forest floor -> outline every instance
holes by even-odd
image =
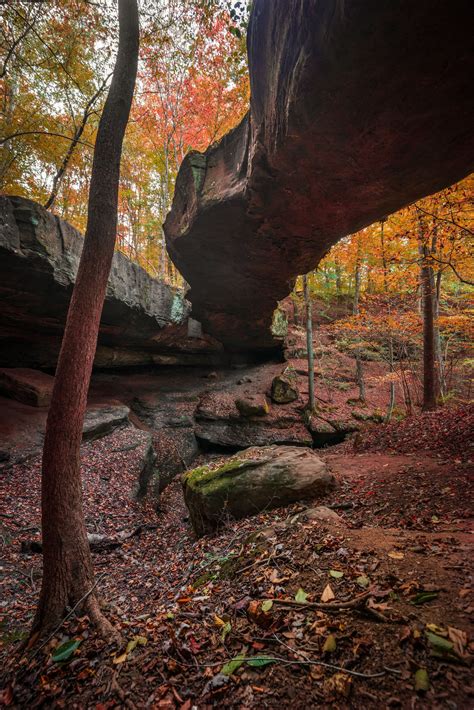
[[[41,555],[21,552],[21,544],[40,537],[40,461],[37,457],[11,467],[4,477],[3,543],[2,660],[5,682],[0,702],[9,707],[108,708],[285,708],[338,707],[465,708],[472,706],[474,691],[470,662],[474,600],[469,561],[472,557],[471,498],[473,407],[457,407],[375,428],[356,439],[319,452],[336,474],[338,489],[321,503],[333,510],[333,519],[324,522],[305,514],[305,506],[295,505],[236,522],[229,521],[216,535],[195,541],[177,480],[162,493],[160,512],[132,498],[139,464],[137,450],[129,445],[132,429],[119,430],[106,438],[83,445],[83,472],[88,530],[118,540],[116,547],[93,554],[99,593],[106,603],[107,614],[123,635],[124,647],[118,650],[96,637],[85,618],[72,616],[43,647],[19,652],[20,644],[27,636],[39,590],[41,574]],[[54,649],[72,639],[78,646],[67,661],[54,661]],[[120,532],[141,532],[120,541]]]

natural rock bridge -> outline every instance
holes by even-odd
[[[240,125],[204,153],[188,154],[178,175],[173,206],[164,226],[170,255],[191,286],[192,314],[202,322],[206,331],[233,349],[271,347],[270,322],[277,301],[289,293],[297,275],[311,270],[336,240],[416,200],[461,179],[472,170],[474,149],[473,43],[470,16],[473,7],[468,0],[336,0],[255,0],[249,26],[248,45],[252,99],[250,110]]]

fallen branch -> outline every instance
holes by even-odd
[[[271,601],[275,604],[283,606],[287,606],[321,610],[329,612],[336,612],[340,610],[355,609],[361,606],[364,601],[372,594],[369,590],[348,601],[342,602],[327,603],[319,602],[299,602],[295,600],[290,600],[275,598],[265,598],[260,601]]]
[[[123,534],[116,538],[108,538],[104,536],[90,533],[87,535],[90,548],[92,552],[101,552],[118,548],[127,540],[140,534],[145,530],[155,530],[159,526],[151,524],[143,524],[138,526],[129,533]],[[21,542],[21,552],[24,554],[35,553],[42,554],[43,550],[41,541],[30,540]]]
[[[286,665],[317,665],[351,675],[357,677],[368,679],[377,678],[385,676],[390,671],[388,669],[372,674],[368,674],[352,670],[339,666],[321,661],[308,658],[300,661],[296,660],[292,660],[277,656],[268,656],[238,656],[234,658],[229,658],[228,661],[236,660],[249,661],[263,661],[279,663]],[[222,660],[217,662],[208,664],[199,664],[202,668],[219,666],[223,664]],[[181,665],[190,666],[193,664],[187,663],[182,663]]]

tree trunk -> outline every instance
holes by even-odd
[[[389,404],[387,412],[385,419],[385,423],[389,423],[391,419],[395,405],[396,400],[395,383],[392,379],[390,385],[390,393]],[[388,346],[389,346],[389,371],[393,377],[394,369],[394,360],[393,343],[393,339],[390,335]]]
[[[353,315],[355,316],[359,315],[359,305],[361,285],[361,252],[360,235],[357,238],[357,253],[355,269],[355,284],[353,306]],[[356,365],[356,379],[359,390],[359,400],[365,403],[366,401],[365,385],[363,367],[359,346],[355,349]]]
[[[338,261],[335,263],[336,281],[336,292],[337,304],[341,303],[342,299],[342,273],[341,266]]]
[[[306,313],[306,333],[307,349],[308,371],[309,403],[310,411],[313,412],[315,408],[314,379],[314,364],[313,343],[312,320],[312,308],[307,275],[303,275],[304,294]]]
[[[436,283],[434,289],[434,306],[435,328],[435,346],[436,358],[438,369],[438,380],[439,392],[442,398],[446,395],[445,372],[441,336],[438,324],[440,299],[442,272],[441,268],[439,269],[436,276]]]
[[[359,315],[359,305],[361,285],[361,275],[360,262],[358,257],[355,270],[355,285],[353,305],[353,315]]]
[[[386,423],[390,422],[395,405],[396,399],[395,382],[393,381],[394,365],[393,338],[392,333],[390,329],[388,340],[389,362],[389,371],[392,376],[390,383],[390,392],[388,409],[384,420]],[[381,254],[382,258],[384,291],[386,298],[387,311],[389,316],[391,315],[391,306],[388,285],[388,267],[385,248],[384,228],[385,218],[380,221]]]
[[[123,138],[129,115],[136,77],[139,40],[137,0],[119,0],[119,47],[112,81],[99,126],[94,154],[88,205],[88,217],[83,250],[67,318],[47,422],[42,465],[42,510],[43,578],[39,602],[31,634],[36,637],[56,626],[62,619],[66,606],[76,604],[85,597],[84,609],[103,635],[111,635],[113,626],[101,615],[97,595],[92,591],[94,575],[84,520],[80,466],[80,450],[83,422],[100,321],[116,238],[119,174]]]
[[[430,411],[436,409],[436,381],[435,358],[435,337],[433,280],[431,272],[432,270],[428,262],[428,248],[426,244],[421,244],[420,247],[422,259],[421,268],[421,277],[423,297],[423,405],[422,407],[423,411]]]
[[[366,396],[364,375],[362,362],[359,349],[356,349],[356,379],[359,390],[359,400],[364,403],[366,402]]]

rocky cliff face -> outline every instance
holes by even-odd
[[[194,314],[209,332],[235,350],[271,346],[270,324],[275,304],[290,291],[296,275],[310,270],[337,240],[419,198],[459,180],[472,170],[474,150],[474,100],[470,84],[474,62],[473,37],[470,28],[471,3],[467,1],[353,0],[329,3],[318,0],[254,0],[248,35],[249,61],[252,95],[250,111],[239,126],[204,153],[190,153],[183,163],[178,176],[172,210],[164,224],[169,252],[191,287],[189,294]]]
[[[84,240],[79,232],[32,201],[14,197],[0,197],[0,366],[54,368],[58,354],[68,306]],[[114,256],[101,323],[96,366],[113,367],[149,364],[195,364],[219,361],[222,346],[208,337],[189,337],[187,324],[190,307],[182,292],[154,279],[142,268],[117,252]]]

